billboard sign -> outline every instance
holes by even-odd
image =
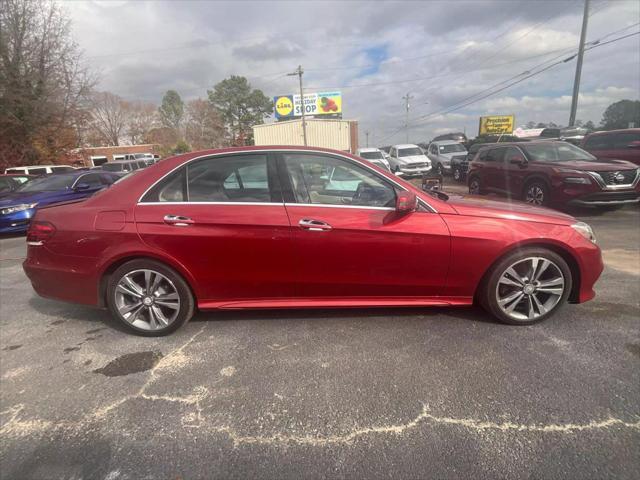
[[[480,117],[479,126],[479,131],[478,135],[489,134],[512,134],[514,129],[515,119],[515,115],[497,115],[495,116],[486,116]]]
[[[341,92],[331,92],[309,93],[304,95],[304,109],[305,115],[312,116],[316,116],[331,115],[341,117],[342,111],[342,99]],[[276,119],[290,119],[302,117],[302,104],[300,95],[284,95],[274,97],[274,108]]]

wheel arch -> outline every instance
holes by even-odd
[[[531,174],[524,179],[522,186],[522,190],[521,194],[524,199],[526,194],[526,190],[531,183],[535,181],[539,181],[545,184],[550,192],[551,190],[552,184],[550,180],[546,175],[537,172]]]
[[[510,246],[490,264],[483,274],[475,288],[474,299],[476,300],[486,282],[488,277],[497,263],[507,256],[519,250],[526,248],[545,248],[561,256],[565,261],[569,267],[572,279],[572,287],[567,300],[572,303],[577,303],[579,295],[581,282],[581,271],[577,260],[573,254],[566,248],[556,243],[536,241],[515,244]]]
[[[195,281],[191,275],[179,264],[175,262],[169,261],[164,257],[155,256],[148,253],[140,253],[138,254],[131,254],[113,259],[104,267],[100,276],[98,284],[98,305],[102,308],[106,308],[106,300],[107,288],[110,276],[122,265],[133,260],[150,260],[160,263],[173,270],[182,277],[189,288],[197,306],[197,298],[196,291],[194,287]]]

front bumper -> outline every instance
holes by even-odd
[[[432,170],[432,166],[420,168],[409,168],[400,166],[399,171],[406,177],[410,177],[421,176],[425,174],[429,174]]]
[[[614,206],[638,203],[640,202],[640,194],[635,191],[632,190],[628,191],[614,191],[593,193],[581,196],[573,199],[568,202],[569,205],[578,206],[592,206],[596,207],[605,206]]]
[[[23,233],[27,231],[31,220],[35,213],[36,209],[34,208],[0,216],[0,234],[17,233]]]

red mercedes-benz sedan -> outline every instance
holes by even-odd
[[[594,297],[593,287],[604,266],[591,227],[564,214],[531,206],[429,194],[358,157],[337,151],[298,147],[249,147],[198,152],[170,158],[126,178],[88,199],[38,209],[27,235],[28,255],[23,267],[38,295],[106,308],[133,332],[144,335],[163,335],[173,331],[190,319],[196,309],[409,306],[465,306],[477,301],[499,320],[512,324],[530,324],[551,316],[565,301],[584,302]]]

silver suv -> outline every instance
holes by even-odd
[[[452,163],[461,162],[467,158],[467,151],[461,143],[451,140],[443,140],[441,141],[435,141],[430,144],[428,149],[427,154],[433,165],[434,171],[442,175],[452,172]]]

